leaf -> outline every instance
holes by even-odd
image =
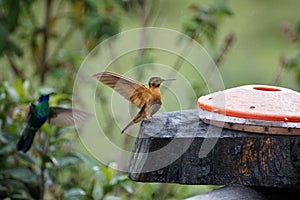
[[[92,167],[96,166],[98,167],[97,163],[92,159],[91,158],[87,156],[82,153],[78,152],[74,152],[74,156],[75,155],[80,159]]]
[[[58,160],[55,161],[57,161],[56,165],[60,167],[64,167],[76,164],[82,161],[78,158],[78,157],[70,155],[67,155],[62,157]]]
[[[96,183],[96,182],[97,181],[93,180],[89,187],[88,192],[87,190],[87,195],[90,196],[92,196]]]
[[[25,167],[13,167],[15,168],[5,169],[0,169],[0,174],[1,174],[5,177],[13,178],[14,179],[19,180],[25,183],[37,183],[37,178],[35,174],[27,168]]]
[[[61,93],[59,94],[55,94],[51,95],[51,97],[49,103],[51,105],[56,105],[60,104],[60,102],[68,100],[66,101],[71,102],[71,96],[68,94]]]
[[[10,197],[12,197],[12,199],[33,199],[29,193],[29,191],[25,184],[21,182],[16,180],[6,179],[5,180],[1,180],[1,185],[9,191]]]
[[[20,100],[21,99],[25,99],[26,96],[23,85],[23,81],[19,78],[16,78],[14,82],[14,88]]]
[[[36,164],[36,163],[33,157],[28,154],[24,153],[19,153],[18,156],[23,160],[34,165]]]
[[[111,185],[118,185],[122,182],[128,181],[130,179],[125,175],[120,175],[118,176],[114,176],[110,182]]]
[[[42,148],[38,147],[36,148],[41,154],[42,162],[46,163],[50,162],[48,163],[53,163],[54,162],[53,159],[55,157],[50,156],[52,155],[47,154],[43,154],[43,150],[44,151]]]
[[[111,196],[107,196],[103,199],[106,200],[121,200],[121,197]]]
[[[1,130],[0,131],[0,142],[7,144],[8,142],[7,138],[6,138]],[[0,123],[1,123],[1,122],[0,121]]]
[[[293,53],[291,56],[290,55],[287,59],[287,69],[295,70],[299,70],[300,68],[300,53],[298,52]]]
[[[78,197],[83,196],[87,193],[82,189],[80,188],[74,188],[70,189],[64,192],[64,197],[67,198],[73,199],[74,197]]]
[[[220,0],[214,5],[213,6],[214,10],[218,12],[219,14],[224,15],[230,16],[233,15],[233,11],[231,9],[228,4],[228,1],[226,0]]]
[[[11,195],[12,199],[29,200],[33,199],[32,198],[29,194],[21,192],[23,193],[19,194],[15,194]]]
[[[8,50],[12,51],[13,52],[19,57],[23,56],[23,52],[19,45],[13,41],[8,39],[7,42],[7,46]]]
[[[15,145],[13,143],[9,143],[0,147],[0,155],[4,155],[12,153],[15,149]]]
[[[133,189],[132,184],[129,184],[131,183],[127,180],[126,182],[122,182],[120,183],[121,187],[125,189],[128,193],[133,193],[134,192]]]
[[[6,43],[8,36],[9,33],[6,25],[1,23],[0,26],[0,55],[3,55],[1,54],[5,51],[6,45]]]
[[[120,186],[124,189],[129,193],[132,193],[133,191],[133,189],[130,183],[131,183],[127,175],[120,175],[118,176],[114,176],[110,183],[113,186]]]
[[[70,143],[70,139],[65,137],[57,137],[60,136],[56,134],[51,138],[50,145],[52,149],[52,144],[54,149],[53,149],[55,152],[58,145],[62,145],[64,143]]]
[[[104,177],[105,182],[107,183],[111,183],[111,181],[112,181],[115,174],[116,173],[114,169],[107,167],[102,167],[101,170]]]
[[[6,187],[5,187],[0,184],[0,191],[2,192],[7,191]]]
[[[81,28],[83,24],[84,14],[84,9],[83,9],[85,6],[85,2],[83,1],[71,1],[70,12],[71,10],[70,14],[71,18],[77,27]]]
[[[5,88],[9,95],[14,101],[14,102],[18,102],[19,100],[18,94],[17,93],[14,88],[10,86],[8,82],[4,82],[4,84]]]
[[[99,16],[97,15],[90,15],[88,16],[87,17],[85,23],[85,34],[86,38],[89,38],[91,35],[95,34],[95,33],[99,27],[100,23],[101,25],[101,20]]]
[[[20,10],[20,5],[18,0],[10,0],[9,3],[8,8],[7,6],[8,12],[6,22],[9,28],[10,32],[13,32],[17,25],[18,21],[19,14]]]
[[[74,154],[84,162],[91,167],[91,168],[96,174],[101,183],[104,184],[106,183],[104,177],[103,173],[100,169],[100,168],[96,162],[94,160],[87,156],[79,152],[75,152]]]
[[[93,189],[93,195],[92,195],[94,199],[102,199],[103,197],[103,191],[102,187],[95,185]]]
[[[185,19],[182,25],[184,33],[195,40],[201,44],[206,40],[212,45],[214,45],[216,40],[217,30],[220,24],[221,20],[224,16],[231,16],[232,12],[229,7],[226,0],[220,0],[212,5],[208,6],[204,6],[198,3],[194,3],[189,6],[189,8],[191,11],[191,17]]]

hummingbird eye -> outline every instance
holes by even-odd
[[[153,81],[153,82],[155,86],[158,82],[158,79],[156,79]]]

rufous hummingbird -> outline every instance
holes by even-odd
[[[159,77],[154,77],[150,78],[149,83],[148,81],[149,88],[146,87],[141,83],[137,81],[116,73],[106,71],[108,72],[102,72],[92,75],[96,78],[101,82],[110,87],[116,91],[140,109],[140,110],[133,118],[129,123],[122,131],[121,134],[130,126],[141,121],[144,118],[151,119],[153,114],[157,112],[160,108],[162,104],[161,93],[159,88],[162,82],[167,81],[174,80],[176,79],[163,79]]]

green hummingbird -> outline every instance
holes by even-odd
[[[40,128],[47,120],[50,125],[61,126],[68,126],[73,125],[77,122],[81,122],[93,116],[89,113],[81,110],[68,108],[58,107],[49,107],[49,97],[50,93],[45,95],[41,95],[38,100],[38,103],[36,104],[31,103],[28,109],[26,119],[26,125],[22,132],[21,137],[16,146],[16,150],[26,152],[31,148],[36,133]]]

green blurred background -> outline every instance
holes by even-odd
[[[226,88],[250,83],[269,84],[273,84],[274,78],[279,70],[279,59],[281,55],[288,54],[296,50],[295,45],[290,42],[282,30],[282,26],[287,23],[293,25],[297,23],[299,19],[298,10],[300,2],[291,0],[285,1],[252,1],[229,1],[229,5],[233,13],[233,15],[223,20],[223,22],[218,28],[218,34],[216,38],[216,45],[212,48],[205,46],[212,56],[223,41],[227,33],[235,33],[236,41],[226,57],[221,69]],[[210,5],[213,1],[176,1],[159,0],[151,2],[153,11],[147,26],[155,26],[168,28],[182,31],[182,26],[183,18],[190,15],[190,10],[187,8],[193,3],[198,2],[204,5]],[[120,11],[116,13],[119,18],[119,28],[117,32],[128,30],[134,28],[141,27],[139,11],[135,11],[130,10],[125,13]],[[74,30],[64,45],[68,54],[82,52],[85,46],[85,42],[81,30]],[[282,74],[281,86],[292,88],[297,90],[297,84],[293,76],[293,72]],[[12,80],[14,77],[8,66],[7,59],[1,57],[1,71],[6,72],[0,74],[1,80]],[[69,21],[65,19],[58,23],[56,34],[65,34]],[[43,10],[44,1],[37,1],[31,10],[39,16]],[[30,61],[23,64],[24,58],[20,67],[26,71],[32,71]],[[78,64],[83,61],[84,55],[81,54]],[[64,5],[59,9],[64,10],[68,6]],[[42,15],[37,21],[44,21]],[[23,50],[26,50],[26,46],[21,46]],[[61,5],[56,5],[55,10]],[[24,53],[25,57],[30,55]],[[55,4],[59,4],[54,0]]]
[[[56,95],[51,98],[50,105],[60,105],[71,106],[72,100],[80,103],[81,99],[72,94],[74,79],[81,64],[95,46],[114,35],[130,29],[150,26],[174,29],[190,36],[202,45],[216,62],[219,68],[226,88],[249,84],[264,84],[281,86],[300,91],[300,18],[299,14],[300,2],[295,0],[281,1],[268,0],[228,1],[218,0],[214,1],[144,0],[70,0],[66,1],[58,0],[1,0],[0,5],[0,122],[1,129],[0,142],[0,197],[8,199],[182,199],[211,190],[218,186],[187,186],[172,184],[160,184],[134,183],[128,179],[126,173],[116,171],[114,166],[118,164],[118,160],[112,159],[111,164],[106,166],[99,162],[85,149],[73,128],[62,128],[45,125],[39,133],[31,152],[22,155],[14,150],[24,124],[24,109],[29,102],[34,102],[43,91],[55,91]],[[119,65],[123,64],[127,66],[118,72],[129,70],[134,66],[155,62],[163,57],[169,65],[173,65],[189,77],[195,93],[199,96],[207,93],[203,79],[194,76],[193,71],[186,70],[186,63],[176,63],[176,57],[162,54],[158,56],[151,50],[133,52],[128,58],[118,60],[114,64]],[[105,135],[120,147],[131,150],[134,139],[120,136],[120,128],[116,126],[109,105],[109,95],[112,91],[106,88],[105,94],[100,97],[96,106],[101,112],[97,118],[102,122]],[[178,104],[165,105],[167,111],[179,109]],[[137,73],[135,77],[141,81],[147,79],[147,74]],[[192,101],[187,108],[196,108]],[[171,99],[175,96],[167,95],[163,98]],[[110,150],[97,148],[102,153]],[[97,143],[95,139],[85,135],[90,140]],[[108,52],[114,53],[113,49],[108,48]]]

